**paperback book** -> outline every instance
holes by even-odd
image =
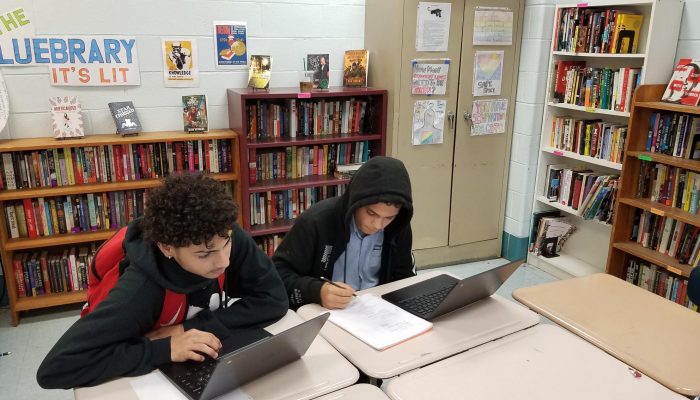
[[[112,102],[108,103],[110,111],[115,123],[117,134],[124,136],[136,135],[141,132],[142,128],[134,106],[130,100],[125,102]]]
[[[190,95],[188,96],[182,96],[184,131],[187,132],[204,132],[208,130],[208,124],[206,100],[206,95]]]
[[[307,54],[307,65],[306,67],[308,71],[313,71],[313,88],[320,89],[328,89],[329,85],[329,54]]]
[[[81,105],[78,100],[77,96],[62,96],[49,98],[49,103],[52,119],[52,128],[55,139],[79,138],[84,137],[83,121],[81,112],[82,110]]]
[[[691,59],[686,58],[680,59],[674,71],[670,81],[662,97],[663,101],[693,106],[697,106],[700,99],[700,59]]]
[[[367,87],[368,59],[369,55],[368,50],[362,50],[347,50],[344,54],[343,77],[343,85],[349,87]]]
[[[268,89],[271,77],[271,69],[272,57],[268,55],[251,55],[249,71],[249,79],[248,86],[257,89]]]

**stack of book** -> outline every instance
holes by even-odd
[[[632,231],[632,239],[644,247],[657,251],[662,254],[675,258],[679,263],[694,266],[700,265],[700,240],[698,240],[698,234],[700,234],[700,227],[678,221],[669,217],[658,215],[645,210],[637,210]]]
[[[669,206],[678,208],[693,214],[697,214],[700,204],[700,174],[680,168],[662,164],[657,164],[645,161],[641,161],[635,196],[641,198],[648,198],[653,201]]]
[[[12,265],[19,297],[31,297],[45,294],[84,290],[88,288],[88,267],[91,263],[96,251],[96,244],[91,242],[90,246],[75,247],[51,254],[47,251],[27,253],[17,253],[13,256]]]
[[[578,7],[574,8],[563,8],[559,10],[556,26],[554,47],[556,51],[595,53],[636,53],[643,19],[642,15],[633,14],[622,10]]]
[[[570,223],[569,219],[565,217],[551,216],[553,217],[546,216],[539,219],[537,223],[537,230],[534,238],[531,238],[532,243],[530,251],[537,255],[541,255],[544,251],[543,248],[546,244],[546,242],[552,242],[552,238],[557,247],[550,252],[558,253],[561,249],[570,235],[574,233],[576,229],[576,226]]]
[[[550,142],[550,146],[559,149],[574,152],[578,154],[618,163],[622,162],[627,130],[627,126],[598,120],[583,120],[565,116],[553,118]]]
[[[612,223],[613,208],[617,192],[619,177],[614,175],[608,175],[596,173],[590,170],[574,170],[564,165],[548,165],[545,191],[547,199],[552,202],[557,202],[563,206],[570,207],[582,218],[596,220],[608,224]]]
[[[696,154],[696,147],[698,146],[700,138],[700,117],[695,117],[691,115],[665,112],[655,112],[651,114],[649,128],[646,145],[646,151],[693,159],[700,159],[700,155]]]
[[[686,278],[674,276],[668,273],[666,269],[639,259],[631,258],[627,267],[625,279],[629,282],[692,310],[698,311],[698,306],[690,301],[687,295],[687,289],[688,281]]]

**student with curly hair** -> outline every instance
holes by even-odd
[[[221,183],[204,175],[185,175],[166,178],[162,186],[153,189],[147,201],[144,216],[130,223],[123,242],[126,265],[116,284],[107,297],[92,311],[76,322],[59,340],[48,354],[37,372],[37,380],[43,388],[67,388],[96,385],[115,377],[143,375],[166,362],[203,361],[206,356],[215,358],[222,345],[221,341],[232,335],[232,329],[263,327],[276,321],[286,313],[288,305],[284,286],[272,263],[257,247],[254,242],[236,223],[237,207]],[[186,294],[184,322],[164,326],[158,323],[167,291]]]

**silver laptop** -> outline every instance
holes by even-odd
[[[187,397],[194,400],[208,400],[235,389],[244,384],[275,370],[300,358],[304,355],[328,318],[330,314],[324,313],[274,336],[262,329],[236,331],[229,340],[224,341],[221,353],[226,353],[215,359],[208,359],[202,362],[169,363],[159,368],[168,379]],[[231,347],[237,349],[230,351]]]
[[[437,317],[490,296],[497,290],[524,261],[521,259],[461,280],[445,274],[439,275],[403,288],[381,295],[384,299],[413,314],[427,320],[431,320]]]

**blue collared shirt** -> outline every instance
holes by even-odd
[[[379,271],[381,267],[381,259],[384,234],[383,229],[371,235],[365,235],[358,229],[353,216],[350,229],[350,238],[346,246],[345,252],[340,255],[334,265],[332,280],[345,282],[357,290],[367,289],[378,285],[379,281]]]

